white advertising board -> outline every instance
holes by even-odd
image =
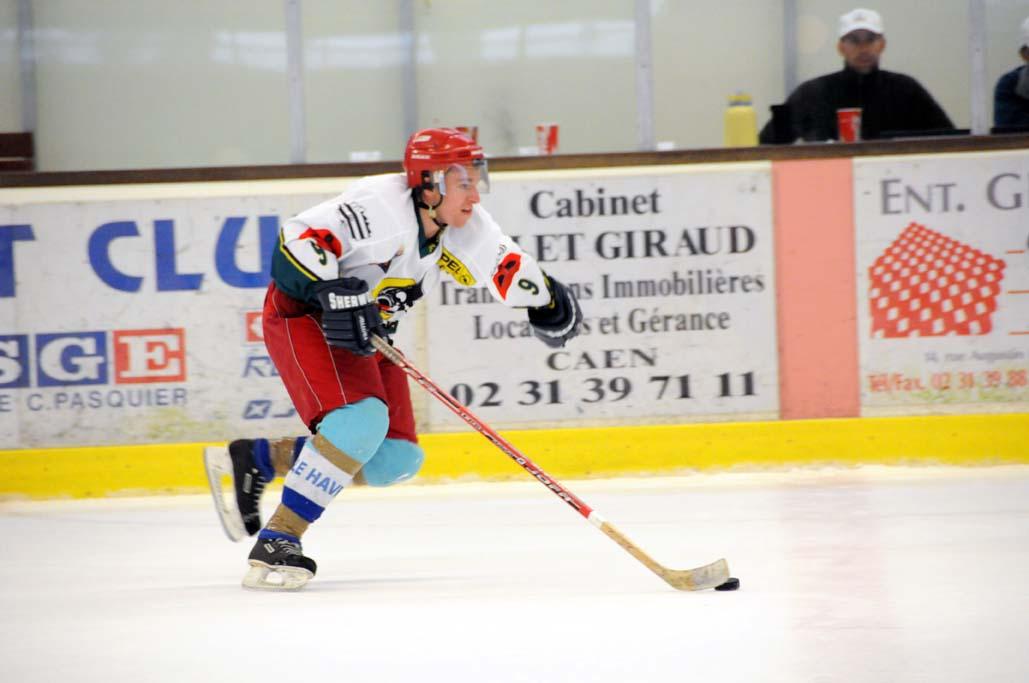
[[[854,162],[854,184],[862,413],[867,415],[917,412],[1024,411],[1029,393],[1029,151],[911,157],[860,159]]]
[[[778,401],[769,165],[753,165],[591,174],[499,174],[485,205],[546,269],[578,291],[587,320],[587,332],[564,350],[549,350],[527,332],[526,312],[483,301],[481,288],[459,289],[451,282],[429,296],[429,311],[406,321],[395,341],[430,374],[497,427],[776,417]],[[299,433],[303,430],[262,343],[259,316],[279,223],[286,217],[344,189],[346,179],[0,191],[0,448],[184,442]],[[456,419],[415,387],[412,392],[422,430],[455,429]]]
[[[204,441],[254,434],[298,433],[302,429],[262,344],[259,313],[280,220],[327,195],[246,196],[247,187],[239,187],[237,196],[205,197],[202,183],[178,188],[177,196],[146,197],[146,190],[122,191],[133,198],[116,199],[117,188],[101,188],[108,198],[97,200],[6,202],[7,192],[0,194],[0,448]],[[57,198],[69,190],[53,189],[50,194]]]
[[[461,401],[494,426],[629,424],[714,419],[778,418],[778,387],[770,164],[748,164],[638,169],[636,173],[599,170],[499,175],[484,204],[499,223],[550,274],[576,291],[585,317],[585,332],[562,349],[551,350],[533,337],[524,311],[507,308],[492,301],[482,284],[463,290],[447,282],[432,297],[427,317],[429,374]],[[433,429],[453,428],[458,420],[442,405],[429,404],[429,422]]]

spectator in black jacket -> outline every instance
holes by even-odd
[[[879,61],[886,44],[880,14],[869,9],[856,9],[840,17],[838,51],[845,61],[843,70],[803,82],[786,101],[792,132],[788,139],[776,140],[771,120],[762,130],[759,138],[762,143],[791,143],[798,139],[809,141],[821,141],[838,138],[837,110],[843,108],[861,108],[861,139],[875,139],[886,131],[911,131],[952,130],[954,126],[946,114],[929,93],[914,79],[906,75],[879,69]]]
[[[994,126],[1001,127],[1024,127],[1029,126],[1029,17],[1021,26],[1021,41],[1019,52],[1020,56],[1026,63],[1003,75],[996,84],[994,95]]]

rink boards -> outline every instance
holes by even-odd
[[[448,284],[427,297],[395,340],[424,372],[561,477],[806,462],[1023,462],[1029,395],[1029,151],[498,173],[483,205],[545,268],[577,291],[588,327],[568,348],[553,352],[529,337],[522,313],[491,301],[482,283]],[[202,483],[193,468],[202,444],[246,436],[299,434],[301,428],[262,345],[259,312],[278,225],[286,216],[343,190],[349,178],[13,189],[0,190],[0,460],[8,494],[81,496],[129,490],[190,489]],[[415,389],[416,413],[429,457],[422,478],[498,477],[518,470],[439,404]]]
[[[518,430],[503,433],[510,442],[548,474],[559,479],[806,467],[848,467],[864,464],[985,466],[1029,462],[1025,436],[1029,433],[1029,413],[723,423],[550,430]],[[213,444],[187,443],[0,451],[0,498],[30,498],[123,496],[157,493],[194,493],[207,489],[202,466],[203,447]],[[421,436],[427,459],[415,482],[432,483],[472,480],[528,480],[530,475],[477,433],[457,432]]]

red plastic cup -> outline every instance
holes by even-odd
[[[559,126],[555,123],[541,123],[535,125],[538,151],[540,155],[550,155],[556,153],[558,146],[558,132]]]
[[[473,141],[477,143],[478,139],[478,126],[456,126],[456,130],[470,137]]]
[[[839,140],[842,142],[856,142],[861,140],[861,122],[862,108],[844,108],[837,110],[837,119]]]

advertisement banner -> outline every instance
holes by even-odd
[[[532,336],[525,313],[491,301],[483,286],[462,287],[448,278],[394,340],[440,384],[498,427],[776,417],[778,401],[769,165],[763,164],[593,174],[498,174],[485,204],[508,233],[579,296],[586,319],[586,332],[566,349],[550,350]],[[303,429],[262,343],[260,313],[279,225],[287,217],[345,189],[346,179],[252,183],[194,184],[38,190],[28,199],[0,191],[0,448],[186,442],[302,433]],[[416,414],[423,432],[461,428],[447,411],[413,387]]]
[[[862,413],[870,415],[915,412],[1024,411],[1029,393],[1029,151],[854,160],[857,271]]]
[[[261,340],[260,310],[280,221],[326,195],[202,197],[0,203],[0,448],[219,440],[243,435],[296,433],[301,427]],[[203,193],[203,184],[195,184],[192,191]]]
[[[769,163],[626,169],[500,175],[485,204],[501,226],[553,276],[576,292],[584,315],[584,333],[562,349],[550,349],[534,338],[524,310],[510,309],[493,301],[482,282],[465,289],[445,280],[434,296],[427,316],[429,373],[464,404],[496,427],[573,426],[721,419],[777,419],[778,385],[770,168]],[[454,429],[459,421],[444,406],[430,403],[428,420],[433,429]]]

